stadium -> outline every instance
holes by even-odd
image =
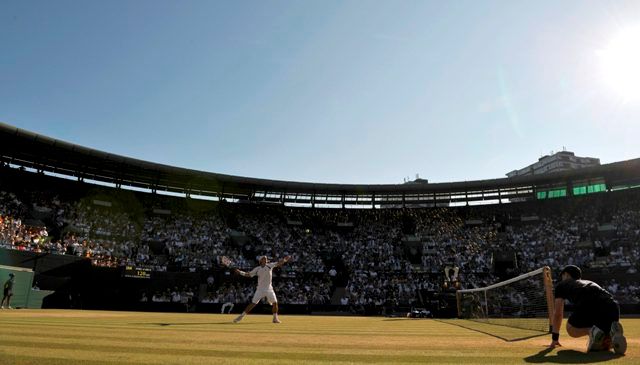
[[[602,1],[414,0],[392,1],[226,1],[196,0],[32,1],[3,1],[0,6],[0,282],[4,286],[0,306],[0,365],[203,364],[277,365],[448,364],[489,365],[547,363],[570,364],[640,364],[640,149],[640,1]]]
[[[586,276],[614,292],[624,315],[638,314],[637,274],[640,201],[640,159],[548,174],[466,182],[383,185],[337,185],[265,180],[196,171],[123,157],[64,142],[3,124],[0,133],[2,165],[2,277],[13,271],[19,278],[12,306],[31,310],[2,311],[3,357],[13,363],[57,363],[69,360],[93,362],[94,350],[105,361],[144,363],[148,361],[199,363],[205,359],[219,363],[269,362],[428,363],[546,361],[534,350],[547,340],[549,321],[541,275],[489,292],[485,317],[470,321],[469,303],[456,297],[456,289],[483,288],[547,266],[557,271],[565,262],[582,266]],[[265,328],[268,316],[248,316],[239,330],[228,325],[250,299],[254,284],[220,264],[219,256],[231,257],[242,270],[250,270],[261,253],[276,258],[292,254],[292,261],[273,276],[284,322],[277,330]],[[275,331],[268,341],[288,348],[286,353],[254,351],[238,337]],[[453,355],[433,332],[454,336],[459,346]],[[71,350],[65,348],[83,335],[98,339],[99,343]],[[585,353],[567,349],[557,360],[583,362]],[[505,354],[485,353],[481,345],[489,340]],[[634,338],[636,319],[627,319],[629,338]],[[632,363],[637,360],[633,349],[618,361]],[[261,304],[253,313],[270,313],[269,305]],[[603,359],[614,359],[616,354],[596,354]],[[38,354],[23,351],[37,346]],[[183,344],[181,337],[195,338]]]

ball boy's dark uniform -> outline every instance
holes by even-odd
[[[11,309],[10,302],[13,292],[14,281],[15,275],[12,273],[9,274],[10,279],[5,282],[3,288],[3,296],[2,300],[0,304],[1,309],[4,309],[5,301],[6,301],[8,308]]]
[[[612,323],[619,321],[619,306],[611,294],[594,282],[587,280],[578,279],[576,280],[567,280],[559,282],[555,289],[555,297],[569,300],[574,306],[573,312],[567,321],[573,326],[579,328],[586,328],[596,326],[605,332],[609,332]]]
[[[13,284],[14,284],[13,280],[13,276],[11,276],[11,279],[7,280],[4,285],[3,290],[3,295],[4,297],[11,296],[13,293]]]

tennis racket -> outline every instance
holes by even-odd
[[[240,270],[235,266],[233,260],[226,256],[220,256],[219,260],[221,265],[227,268],[233,272],[235,274],[239,274]]]
[[[234,266],[233,263],[233,262],[229,257],[225,256],[220,256],[219,259],[221,265],[227,267],[227,268],[231,268]]]

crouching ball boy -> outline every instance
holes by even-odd
[[[612,346],[615,354],[624,354],[627,347],[627,342],[623,332],[623,328],[619,321],[619,306],[611,294],[595,283],[581,278],[581,270],[577,266],[568,265],[561,272],[561,281],[556,285],[555,290],[554,314],[552,320],[552,341],[549,347],[561,346],[559,340],[559,333],[563,318],[565,299],[570,301],[574,306],[574,310],[568,320],[566,329],[569,336],[576,337],[589,336],[587,351],[608,351]]]

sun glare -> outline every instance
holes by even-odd
[[[615,92],[626,102],[633,101],[640,101],[640,27],[625,28],[613,38],[606,48],[599,52],[604,80],[609,86]]]

